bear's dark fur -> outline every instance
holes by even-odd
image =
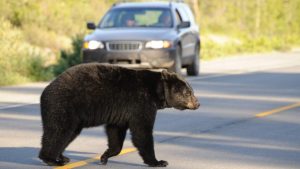
[[[132,136],[132,141],[138,150],[145,163],[151,166],[165,166],[169,163],[165,161],[158,161],[155,156],[153,138],[153,128],[157,110],[169,107],[173,107],[179,109],[197,109],[199,104],[190,86],[180,77],[173,73],[164,72],[155,72],[147,70],[133,70],[125,68],[94,63],[78,65],[68,69],[46,87],[41,96],[41,112],[43,128],[42,145],[39,158],[49,165],[63,165],[69,162],[69,159],[62,154],[65,149],[79,134],[83,128],[98,126],[104,124],[108,138],[108,148],[101,157],[101,163],[106,164],[109,157],[115,156],[121,151],[125,137],[127,129],[130,129]]]

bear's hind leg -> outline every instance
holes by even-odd
[[[62,149],[61,153],[59,157],[59,160],[62,160],[65,164],[71,161],[70,160],[70,159],[62,154],[63,152],[70,143],[81,133],[82,129],[82,127],[78,127],[72,134],[68,141],[66,141],[66,142]]]
[[[111,125],[109,124],[107,125],[106,126],[106,131],[108,138],[108,147],[109,147],[103,154],[100,160],[101,164],[105,165],[110,157],[118,155],[121,152],[123,145],[124,140],[126,136],[126,132],[128,127],[120,127],[115,125]]]
[[[61,166],[65,165],[68,161],[68,158],[64,157],[62,153],[68,142],[72,136],[72,132],[64,130],[45,130],[42,139],[42,148],[38,157],[42,160],[47,164],[51,166]]]

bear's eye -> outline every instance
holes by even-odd
[[[187,90],[183,90],[183,94],[186,96],[190,96],[192,94]]]

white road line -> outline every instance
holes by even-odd
[[[241,71],[238,71],[234,72],[226,72],[223,74],[217,74],[211,75],[201,76],[201,73],[199,77],[187,77],[188,82],[189,81],[193,81],[205,79],[211,79],[220,77],[224,77],[228,76],[241,74],[246,73],[251,73],[249,72]],[[257,71],[252,71],[255,72]]]
[[[5,119],[21,120],[36,120],[40,121],[41,119],[41,117],[39,116],[29,115],[25,115],[17,114],[19,115],[13,114],[0,114],[0,119],[6,118]]]
[[[28,105],[39,104],[37,103],[26,103],[24,104],[16,104],[4,106],[1,106],[0,109],[1,110],[13,108],[27,106]]]
[[[228,76],[238,74],[242,74],[240,73],[227,73],[225,74],[217,74],[213,75],[201,76],[201,75],[198,77],[190,78],[186,78],[190,81],[194,81],[196,80],[207,79],[214,78]]]
[[[252,70],[236,70],[224,71],[223,74],[220,74],[220,72],[211,73],[214,75],[211,75],[201,76],[201,72],[200,71],[200,76],[196,77],[187,77],[188,80],[191,81],[199,80],[204,79],[209,79],[213,78],[224,77],[234,75],[236,75],[248,73],[256,73],[256,72],[272,70],[278,69],[289,68],[291,67],[300,66],[299,64],[294,64],[296,65],[279,65],[272,67],[260,68],[256,68]]]

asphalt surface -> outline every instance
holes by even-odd
[[[288,53],[274,53],[255,56],[248,56],[234,57],[201,63],[201,75],[197,77],[187,77],[201,103],[201,107],[195,111],[181,111],[173,109],[166,109],[158,112],[154,134],[156,155],[159,160],[165,160],[169,162],[168,168],[175,169],[225,169],[282,168],[295,169],[300,168],[300,103],[300,72],[300,52],[296,51]],[[37,157],[40,146],[40,139],[42,132],[38,100],[41,92],[47,83],[26,84],[28,85],[0,87],[0,169],[25,169],[54,168],[44,165]],[[99,165],[98,161],[90,159],[97,156],[106,150],[106,137],[101,126],[84,130],[78,138],[67,148],[65,155],[71,158],[71,164],[64,168],[71,168],[75,167],[89,169],[104,168],[116,169],[120,168],[124,169],[147,168],[144,164],[136,151],[124,154],[110,159],[106,166]],[[130,134],[128,133],[124,147],[125,151],[132,147],[130,140]],[[263,116],[258,118],[258,114],[266,112]]]

